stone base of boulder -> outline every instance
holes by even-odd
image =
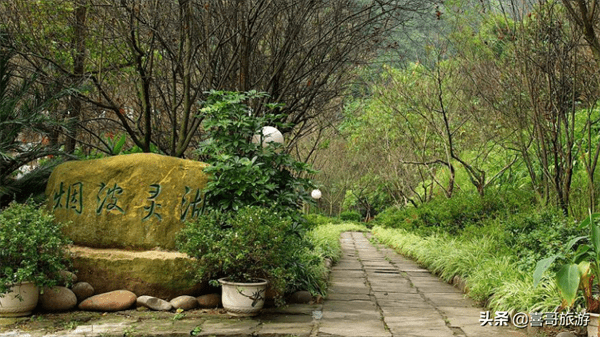
[[[74,268],[79,281],[86,282],[92,285],[96,293],[103,293],[121,289],[129,290],[138,296],[147,295],[168,300],[183,295],[197,296],[207,290],[209,285],[196,283],[189,271],[193,269],[194,260],[184,254],[176,252],[152,251],[130,251],[115,249],[100,249],[78,246],[69,248],[73,255]]]

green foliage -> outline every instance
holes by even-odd
[[[135,145],[127,147],[127,134],[114,135],[111,131],[111,133],[107,133],[100,137],[103,145],[104,143],[104,148],[100,151],[96,150],[86,153],[80,147],[75,149],[74,155],[81,160],[87,160],[104,158],[108,156],[122,155],[126,154],[141,153],[145,152],[139,146]],[[161,150],[154,144],[150,144],[150,153],[163,154]]]
[[[546,256],[553,255],[565,256],[571,254],[571,246],[584,246],[585,241],[581,237],[584,233],[571,218],[565,216],[560,211],[547,209],[540,212],[534,212],[531,206],[534,202],[534,196],[527,192],[514,191],[510,193],[489,193],[483,199],[475,194],[460,193],[449,199],[437,199],[418,208],[391,208],[377,216],[376,223],[381,226],[374,230],[386,243],[396,245],[401,251],[414,257],[448,281],[456,275],[466,278],[469,289],[469,296],[481,302],[489,301],[489,305],[497,310],[541,310],[552,309],[560,303],[559,289],[566,289],[565,282],[554,283],[554,279],[544,276],[538,271],[534,277],[532,272],[537,261]],[[572,266],[569,270],[562,270],[563,279],[570,280],[576,269]],[[571,287],[567,298],[572,301],[575,297]],[[534,287],[534,280],[541,285]],[[564,244],[571,239],[572,243]]]
[[[539,283],[545,271],[551,268],[551,267],[556,260],[565,261],[558,269],[555,274],[556,283],[561,295],[563,301],[561,307],[564,308],[570,308],[574,306],[579,290],[582,291],[585,302],[586,310],[590,312],[599,312],[599,302],[597,296],[593,295],[593,289],[597,287],[600,279],[600,222],[600,214],[592,214],[581,223],[580,227],[588,229],[588,235],[574,238],[567,243],[565,249],[572,254],[565,255],[561,253],[553,255],[539,261],[533,274],[534,282],[534,287]],[[570,250],[579,242],[584,239],[587,241],[578,245],[574,255]]]
[[[377,215],[374,220],[376,224],[388,228],[399,228],[403,226],[404,222],[408,220],[410,212],[404,208],[396,205],[387,208],[382,212]]]
[[[351,221],[360,222],[362,218],[361,214],[359,212],[355,211],[345,211],[340,213],[340,219],[343,221]]]
[[[339,240],[341,232],[352,231],[361,231],[365,232],[369,230],[364,225],[353,223],[342,223],[338,224],[328,224],[320,226],[308,232],[307,236],[314,246],[319,255],[325,258],[329,258],[334,262],[338,261],[341,257],[342,252],[340,240]]]
[[[245,93],[211,91],[200,113],[205,118],[203,126],[210,138],[204,142],[199,150],[200,159],[212,165],[204,170],[214,178],[206,185],[205,210],[228,211],[236,211],[245,206],[251,205],[275,208],[279,211],[297,210],[303,202],[313,202],[307,192],[312,188],[311,182],[302,176],[313,172],[307,164],[295,160],[287,153],[283,152],[281,144],[269,143],[266,147],[252,142],[253,136],[261,134],[261,128],[268,125],[284,126],[276,122],[283,119],[282,115],[269,114],[262,116],[252,115],[252,109],[245,103],[253,99],[258,99],[267,95],[252,91]],[[273,108],[278,105],[269,105]]]
[[[6,292],[11,285],[29,281],[41,287],[56,285],[60,278],[59,271],[67,270],[70,264],[66,250],[66,246],[70,243],[61,232],[60,226],[55,223],[52,215],[47,214],[39,205],[11,203],[9,207],[0,212],[0,267],[0,295]]]
[[[235,212],[212,211],[193,222],[187,223],[185,228],[179,233],[177,240],[179,249],[198,260],[197,276],[199,280],[213,279],[228,276],[231,280],[241,282],[261,278],[268,279],[273,290],[281,297],[284,293],[302,288],[317,293],[324,293],[326,284],[322,276],[322,261],[319,255],[315,253],[310,242],[302,238],[294,226],[293,220],[272,208],[268,209],[255,206],[246,206]]]
[[[43,157],[63,153],[57,148],[51,148],[42,141],[52,128],[62,125],[52,118],[48,111],[59,98],[71,92],[66,90],[58,93],[46,92],[35,86],[36,76],[32,75],[23,79],[13,74],[13,67],[10,61],[12,56],[10,52],[0,48],[0,207],[15,199],[24,200],[32,194],[27,188],[31,183],[41,181],[42,189],[48,176],[47,171],[32,171],[34,176],[27,177],[28,173],[22,177],[18,177],[19,169],[23,166]],[[33,138],[38,136],[40,141],[24,143],[19,140],[20,135],[28,135]],[[49,92],[53,88],[46,88]]]
[[[318,214],[309,214],[304,216],[307,221],[306,224],[307,228],[308,228],[312,229],[323,225],[332,224],[338,224],[340,223],[340,219],[336,218],[332,218],[324,215]]]
[[[567,254],[565,243],[574,238],[585,235],[585,232],[578,228],[577,224],[573,219],[566,217],[559,210],[545,210],[538,213],[521,213],[513,215],[501,220],[505,233],[504,240],[508,247],[514,247],[514,254],[518,257],[521,262],[520,266],[521,270],[526,271],[532,270],[540,259],[549,256],[557,254]]]
[[[349,210],[353,209],[358,206],[357,205],[358,203],[358,199],[355,195],[352,190],[346,190],[343,201],[342,206],[342,210]]]
[[[475,193],[457,193],[451,198],[440,197],[421,205],[417,208],[413,207],[399,208],[394,207],[382,213],[375,218],[376,223],[386,227],[402,228],[426,235],[438,231],[442,231],[456,235],[469,225],[481,225],[488,219],[492,219],[498,216],[515,213],[524,208],[528,207],[532,204],[526,200],[533,196],[519,191],[499,193],[490,190],[483,198]]]

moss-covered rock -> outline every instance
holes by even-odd
[[[200,162],[153,154],[129,154],[94,160],[66,162],[55,168],[49,180],[46,191],[49,210],[54,213],[56,220],[67,224],[63,230],[76,244],[90,247],[109,248],[150,249],[157,247],[169,250],[175,249],[175,234],[182,228],[185,221],[200,215],[203,199],[202,191],[207,181],[207,176],[202,170],[208,165]]]
[[[74,264],[79,280],[89,283],[94,287],[96,294],[122,289],[126,289],[134,293],[138,296],[148,295],[164,299],[171,299],[181,295],[198,295],[206,288],[207,284],[198,284],[188,272],[194,268],[195,261],[184,254],[176,252],[148,251],[136,252],[117,249],[100,249],[74,246],[70,248],[74,258]]]

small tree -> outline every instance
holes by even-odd
[[[237,210],[245,206],[259,206],[277,209],[284,213],[299,209],[303,201],[311,201],[308,192],[312,185],[303,175],[313,172],[307,164],[294,160],[289,153],[283,152],[281,144],[273,143],[263,147],[261,143],[252,142],[253,136],[261,134],[261,127],[275,125],[281,128],[290,126],[279,124],[274,121],[283,120],[282,116],[268,113],[261,116],[253,116],[253,110],[246,104],[250,100],[265,97],[265,93],[250,91],[246,93],[211,91],[201,111],[205,118],[203,126],[209,137],[201,146],[199,153],[202,160],[212,165],[205,170],[214,177],[206,186],[205,210],[213,210],[225,212]],[[267,108],[279,108],[278,104],[267,104]]]

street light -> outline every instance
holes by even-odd
[[[317,204],[317,209],[319,205],[319,200],[322,196],[322,192],[318,189],[313,189],[311,193],[311,197],[315,200]],[[310,211],[310,205],[308,204],[307,215]]]
[[[284,141],[283,135],[277,128],[269,126],[264,126],[261,130],[260,134],[255,134],[252,138],[252,142],[256,144],[260,144],[262,138],[262,146],[265,147],[271,142],[278,143],[283,145]]]

